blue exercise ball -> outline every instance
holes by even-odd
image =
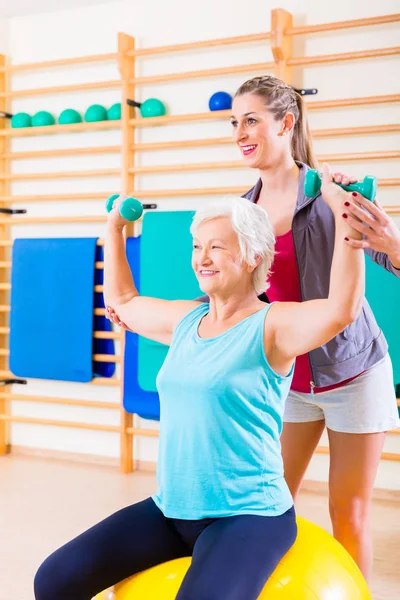
[[[211,96],[209,100],[209,107],[210,111],[229,110],[232,106],[232,99],[231,95],[226,92],[222,91],[218,91]]]

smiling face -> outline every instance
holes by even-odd
[[[252,286],[252,268],[243,263],[237,236],[228,217],[219,217],[201,223],[193,242],[192,266],[202,290],[209,295],[214,293],[228,295],[240,286],[244,289],[247,285]]]
[[[281,120],[276,120],[272,112],[268,110],[263,97],[253,93],[245,93],[234,98],[232,106],[232,114],[231,121],[233,129],[233,137],[239,148],[247,166],[253,168],[264,169],[280,160],[286,156],[291,156],[290,135],[293,125],[293,116],[290,112]]]

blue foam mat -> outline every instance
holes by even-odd
[[[56,239],[18,239],[14,241],[12,256],[10,334],[10,369],[16,376],[69,381],[88,382],[93,378],[93,365],[92,358],[93,348],[94,268],[97,238],[58,238]]]
[[[155,420],[159,420],[160,415],[159,398],[158,393],[145,391],[139,386],[138,379],[138,357],[139,335],[127,331],[125,342],[124,367],[124,381],[123,406],[127,412],[137,414],[143,418]],[[127,256],[137,289],[140,290],[140,238],[127,238],[126,249]]]

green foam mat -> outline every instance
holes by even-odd
[[[400,385],[400,321],[398,317],[398,313],[400,298],[400,280],[380,266],[375,263],[366,255],[366,297],[371,306],[373,313],[389,344],[389,353],[393,364],[394,380],[395,385]]]
[[[184,299],[193,299],[202,295],[196,278],[191,267],[192,239],[189,229],[194,215],[194,211],[167,211],[144,214],[141,244],[140,271],[141,275],[140,290],[141,295],[171,300]],[[143,390],[151,392],[156,391],[156,376],[163,363],[168,350],[167,346],[139,337],[138,372],[139,385]]]

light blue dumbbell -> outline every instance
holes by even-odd
[[[138,200],[131,197],[126,197],[121,203],[119,210],[120,215],[125,219],[132,222],[138,220],[142,215],[143,211],[143,207],[142,203]],[[121,195],[117,194],[112,194],[107,200],[106,205],[106,209],[108,213],[112,210],[115,200]]]
[[[349,184],[350,185],[337,184],[345,190],[352,192],[357,192],[369,200],[374,201],[377,190],[377,181],[375,176],[365,176],[362,182],[357,182]],[[304,184],[304,194],[308,197],[314,197],[319,191],[321,187],[321,175],[317,170],[309,169],[306,174]]]

